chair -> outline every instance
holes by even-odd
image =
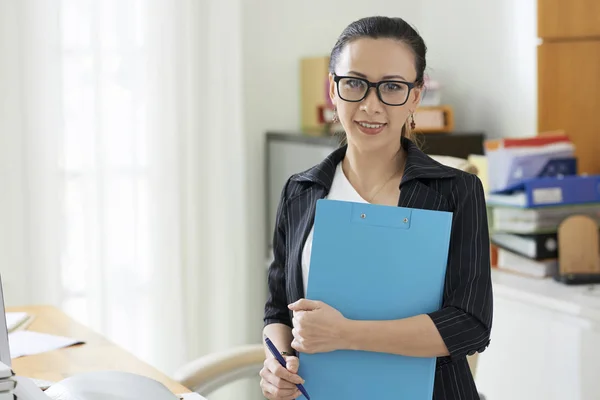
[[[259,372],[263,365],[265,358],[265,352],[262,344],[251,344],[236,347],[226,350],[209,354],[199,358],[185,365],[176,371],[173,378],[189,389],[200,394],[205,397],[216,390],[228,384],[244,378],[258,376]]]
[[[174,379],[185,386],[205,397],[219,388],[243,378],[256,377],[263,365],[265,357],[265,352],[262,344],[251,344],[236,347],[231,349],[206,355],[185,365],[175,372]],[[435,159],[444,164],[472,173],[477,174],[477,168],[466,160],[453,157],[441,156],[431,156]],[[474,377],[475,376],[478,354],[468,357],[469,366]]]

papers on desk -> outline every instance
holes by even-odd
[[[54,350],[78,344],[81,344],[85,342],[70,338],[31,331],[24,331],[16,331],[9,334],[9,341],[11,358],[17,358],[23,356],[32,355]]]
[[[8,332],[12,332],[23,325],[28,321],[34,317],[24,312],[9,312],[5,313]]]

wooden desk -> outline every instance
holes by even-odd
[[[85,341],[84,345],[77,345],[41,354],[17,358],[13,360],[13,368],[16,374],[33,378],[52,381],[58,381],[78,373],[102,370],[117,370],[139,374],[156,380],[163,384],[176,394],[189,393],[190,390],[138,359],[130,353],[119,347],[102,336],[81,325],[56,308],[49,306],[33,306],[7,308],[8,312],[19,311],[26,312],[36,317],[27,329],[33,331],[71,337],[75,339]]]

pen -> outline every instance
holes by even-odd
[[[286,362],[284,358],[282,356],[279,351],[267,336],[264,336],[265,341],[270,351],[283,367],[286,368]],[[296,385],[301,392],[306,398],[307,400],[311,400],[308,394],[302,384],[298,384]]]

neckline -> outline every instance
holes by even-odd
[[[370,202],[363,198],[360,194],[351,183],[345,174],[345,173],[342,166],[342,162],[340,162],[337,167],[340,175],[341,175],[344,185],[348,188],[360,199],[364,202],[368,204],[372,204]]]

